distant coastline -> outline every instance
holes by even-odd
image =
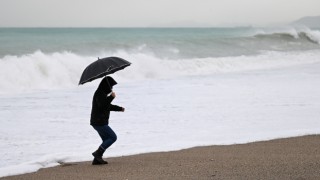
[[[296,26],[306,26],[312,28],[320,28],[320,16],[306,16],[308,17],[303,17],[291,23],[291,25]]]

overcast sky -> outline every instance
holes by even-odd
[[[238,25],[266,25],[290,22],[305,16],[315,16],[320,15],[320,0],[0,0],[0,27],[101,27],[139,27],[162,26],[215,26]]]

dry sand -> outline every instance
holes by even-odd
[[[108,165],[92,166],[90,162],[71,163],[51,168],[42,169],[37,172],[33,173],[3,178],[8,180],[21,179],[50,180],[55,179],[61,180],[66,179],[84,179],[88,180],[93,179],[137,180],[148,179],[212,179],[235,179],[240,180],[255,179],[272,179],[283,180],[290,179],[320,180],[320,135],[313,135],[300,137],[281,139],[237,145],[198,147],[179,151],[169,152],[153,153],[105,159],[110,163]]]

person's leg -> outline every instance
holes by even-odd
[[[107,125],[103,126],[95,127],[95,128],[98,132],[103,142],[102,143],[100,146],[101,147],[105,150],[111,146],[117,139],[117,136],[113,130]]]
[[[94,165],[103,164],[107,164],[107,162],[103,160],[102,156],[106,149],[112,145],[117,139],[117,137],[113,130],[107,125],[103,126],[93,126],[96,131],[97,131],[103,142],[102,143],[96,151],[91,154],[95,157],[92,163]]]

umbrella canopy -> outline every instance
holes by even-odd
[[[107,58],[99,59],[98,57],[98,60],[94,62],[87,66],[83,72],[79,82],[79,85],[100,78],[109,74],[111,74],[119,70],[123,69],[128,66],[132,64],[131,63],[121,58],[117,57],[105,57]]]

